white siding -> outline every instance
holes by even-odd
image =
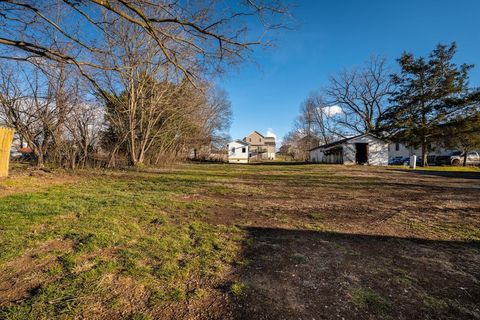
[[[349,140],[348,143],[352,147],[349,149],[353,150],[352,157],[353,155],[353,163],[355,163],[355,143],[368,143],[368,165],[381,166],[388,166],[388,159],[389,155],[388,150],[388,143],[382,140],[376,138],[370,135],[366,135],[360,137]]]
[[[389,145],[389,149],[388,154],[389,152],[389,158],[398,157],[409,157],[414,154],[418,155],[422,154],[420,149],[416,149],[412,147],[409,147],[402,143],[398,143],[398,149],[400,150],[396,150],[397,143],[390,143]]]
[[[346,144],[343,144],[343,163],[349,165],[354,165],[356,162],[356,149],[355,144],[348,143],[344,143]]]
[[[352,165],[356,163],[356,147],[355,143],[368,143],[368,164],[376,166],[384,166],[388,165],[388,160],[389,154],[388,147],[388,143],[369,135],[365,135],[349,140],[342,144],[331,147],[331,149],[326,149],[318,148],[310,151],[310,159],[312,162],[327,163],[341,163],[349,165]],[[342,150],[340,154],[332,154],[332,150],[340,148]]]
[[[380,166],[387,166],[388,164],[388,145],[387,143],[383,143],[377,142],[379,143],[369,143],[368,154],[368,163],[369,165]]]
[[[413,155],[421,156],[421,148],[416,148],[408,146],[402,143],[398,143],[399,150],[396,150],[396,143],[389,143],[389,158],[400,156],[405,157],[409,157]],[[432,148],[428,152],[429,155],[446,155],[455,150],[446,149],[439,145],[433,143],[429,146]]]
[[[243,144],[236,141],[232,141],[234,142],[231,142],[227,145],[228,149],[228,161],[231,163],[248,163],[249,148],[248,145]]]

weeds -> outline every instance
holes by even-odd
[[[246,283],[242,282],[235,282],[231,284],[230,290],[233,295],[238,299],[245,297],[249,288],[249,287]]]
[[[373,290],[368,288],[359,288],[351,291],[351,297],[353,304],[357,307],[361,309],[367,309],[372,312],[377,313],[384,313],[389,310],[391,305],[389,301]]]

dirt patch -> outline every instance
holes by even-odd
[[[57,257],[59,252],[65,253],[71,251],[73,244],[70,240],[57,239],[46,242],[41,246],[26,253],[22,256],[11,261],[1,266],[0,273],[0,307],[22,300],[28,297],[31,291],[43,283],[55,280],[55,275],[49,275],[45,271],[57,263]]]
[[[264,192],[238,196],[231,194],[210,198],[218,204],[205,219],[212,224],[236,225],[249,230],[250,238],[246,240],[245,267],[237,269],[236,280],[247,288],[247,294],[241,297],[233,296],[228,309],[234,309],[232,317],[239,319],[342,319],[415,319],[480,318],[480,310],[476,302],[480,300],[480,202],[477,201],[480,181],[458,176],[427,175],[373,168],[345,168],[338,166],[330,175],[313,171],[306,177],[275,172],[277,178],[243,175],[236,183],[243,184],[242,191],[251,185]]]
[[[323,319],[365,319],[378,318],[407,319],[446,318],[466,319],[477,318],[480,314],[477,303],[480,299],[480,244],[472,243],[410,240],[399,238],[274,229],[249,228],[251,245],[246,251],[245,257],[251,263],[239,271],[239,279],[248,285],[248,295],[235,303],[237,319],[310,319],[313,315]]]
[[[247,226],[311,229],[349,233],[409,237],[428,239],[469,240],[473,232],[441,233],[454,226],[472,231],[480,229],[480,204],[476,199],[480,182],[469,180],[417,175],[411,173],[365,168],[341,169],[326,177],[312,173],[307,187],[298,185],[297,179],[294,174],[275,181],[255,177],[253,182],[258,189],[265,189],[269,192],[237,196],[233,194],[218,196],[206,195],[213,202],[217,204],[205,219],[210,223]],[[248,177],[242,177],[237,184],[247,184],[251,182]],[[339,175],[338,181],[334,175]]]

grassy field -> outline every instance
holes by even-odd
[[[422,167],[418,166],[414,169],[413,169],[408,166],[403,166],[397,165],[399,166],[391,166],[388,168],[407,169],[405,170],[420,171],[429,171],[450,172],[465,172],[480,173],[480,167],[476,166],[432,166]]]
[[[54,172],[18,171],[0,182],[0,319],[187,319],[297,319],[301,318],[430,319],[445,318],[480,319],[480,172],[410,171],[403,168],[382,168],[315,165],[252,165],[190,164],[155,170]]]

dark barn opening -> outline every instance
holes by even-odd
[[[368,162],[368,143],[357,143],[355,144],[356,148],[356,163],[359,164],[364,164]]]

